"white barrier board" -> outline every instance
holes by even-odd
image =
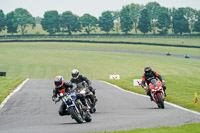
[[[120,75],[110,75],[110,79],[120,79]]]
[[[141,83],[142,82],[142,79],[133,79],[133,86],[140,86]],[[138,82],[140,82],[138,83]],[[140,84],[139,83],[140,83]]]

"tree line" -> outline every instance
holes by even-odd
[[[23,36],[25,33],[26,27],[31,25],[33,29],[36,25],[36,23],[40,23],[45,31],[52,35],[58,33],[67,33],[70,35],[74,32],[83,31],[90,35],[92,31],[95,31],[98,27],[102,31],[108,33],[113,30],[118,34],[120,29],[124,34],[127,34],[133,30],[134,30],[137,35],[138,30],[145,34],[153,31],[153,35],[154,34],[158,33],[162,35],[167,35],[170,28],[174,34],[178,34],[182,35],[184,33],[200,32],[200,11],[189,7],[183,8],[168,8],[160,6],[160,4],[156,2],[150,2],[145,5],[134,4],[127,5],[122,7],[121,11],[104,11],[99,18],[97,18],[87,13],[82,16],[78,16],[74,14],[70,11],[66,11],[60,14],[56,10],[46,11],[43,18],[38,17],[34,18],[27,10],[22,8],[18,8],[5,15],[0,8],[0,32],[7,29],[7,33],[15,34],[20,30]]]

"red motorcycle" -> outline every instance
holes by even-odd
[[[160,108],[164,109],[164,90],[162,86],[162,83],[155,79],[152,79],[150,84],[149,85],[150,92],[152,97],[154,101],[158,106]]]

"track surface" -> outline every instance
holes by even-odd
[[[71,48],[67,48],[65,49],[61,49],[64,50],[74,50],[83,51],[87,51],[102,52],[117,53],[122,53],[135,54],[139,54],[152,55],[163,56],[167,56],[166,53],[153,52],[141,51],[136,51],[130,50],[132,51],[128,50],[118,50],[114,49],[116,50],[101,49],[83,49]],[[181,58],[185,58],[185,55],[175,54],[170,54],[172,55],[168,56],[169,57]],[[190,56],[190,59],[196,59],[200,60],[200,56]],[[58,48],[56,48],[59,50],[62,50]]]
[[[137,128],[148,128],[153,127],[172,126],[176,126],[184,124],[200,122],[200,115],[189,112],[173,107],[169,105],[165,104],[166,109],[158,109],[155,103],[150,102],[149,98],[136,95],[120,90],[112,86],[101,81],[92,81],[93,85],[97,90],[97,96],[99,100],[97,104],[97,112],[92,115],[93,120],[89,123],[77,124],[71,117],[67,116],[62,117],[58,115],[58,109],[61,103],[54,104],[51,99],[53,86],[53,80],[48,80],[30,79],[22,88],[21,90],[14,94],[0,111],[0,132],[3,133],[53,133],[57,132],[62,133],[66,132],[71,133],[82,133],[100,131],[108,131],[125,130]]]

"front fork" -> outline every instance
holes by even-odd
[[[160,93],[162,97],[163,101],[164,101],[165,96],[164,98],[164,90],[160,91],[162,92],[152,93],[151,92],[152,99],[153,97],[153,100],[157,102],[158,101],[157,94],[158,93]]]
[[[64,99],[62,97],[62,99],[66,106],[66,109],[68,112],[68,108],[72,107],[73,106],[74,106],[78,114],[80,114],[80,112],[75,103],[71,98],[72,104],[68,105]]]

